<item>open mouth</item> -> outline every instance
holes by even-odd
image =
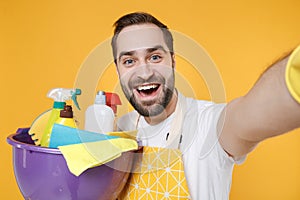
[[[136,89],[139,94],[143,97],[151,96],[155,95],[158,90],[160,86],[160,84],[148,84],[146,85],[142,85],[137,87]]]

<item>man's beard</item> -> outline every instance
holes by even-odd
[[[159,98],[154,101],[145,103],[143,105],[140,103],[138,101],[133,93],[134,92],[129,92],[130,88],[132,91],[132,87],[129,87],[129,89],[124,85],[122,81],[121,82],[121,86],[124,93],[126,97],[131,104],[138,113],[143,116],[147,117],[156,116],[162,113],[170,102],[172,98],[174,90],[175,79],[174,74],[174,69],[172,69],[172,73],[168,80],[160,78],[155,77],[145,81],[138,83],[141,84],[144,82],[151,82],[151,81],[155,82],[155,80],[159,79],[161,84],[160,87],[162,87],[162,94],[158,94]],[[128,84],[131,85],[133,84]]]

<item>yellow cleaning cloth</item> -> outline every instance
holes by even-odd
[[[127,138],[136,140],[137,132],[137,130],[132,130],[134,131],[130,131],[114,132],[109,132],[105,134],[112,136],[117,136],[123,138]]]
[[[293,52],[290,57],[287,64],[286,70],[286,74],[285,74],[287,86],[291,94],[294,98],[296,101],[300,103],[300,46],[298,46]]]
[[[124,152],[138,149],[138,145],[136,141],[131,139],[123,138],[117,138],[115,139],[105,140],[101,141],[85,143],[71,145],[61,146],[58,147],[62,153],[67,163],[69,169],[74,175],[78,176],[82,173],[89,168],[95,167],[106,163],[120,156]]]

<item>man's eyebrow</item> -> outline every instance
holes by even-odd
[[[120,61],[121,57],[125,55],[130,56],[134,54],[136,52],[134,51],[124,51],[122,52],[121,52],[118,58],[119,62]]]
[[[161,45],[156,45],[156,46],[149,48],[148,48],[145,50],[149,53],[153,52],[157,50],[161,50],[165,52],[166,54],[167,50]],[[137,52],[135,51],[125,51],[121,52],[118,58],[119,62],[121,58],[121,57],[125,55],[127,56],[131,56],[135,54]]]
[[[161,45],[157,45],[151,48],[146,49],[147,52],[149,53],[153,52],[157,50],[161,50],[165,52],[163,53],[167,53],[167,49],[166,51],[165,48]]]

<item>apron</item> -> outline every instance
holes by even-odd
[[[188,189],[184,171],[184,167],[182,158],[182,154],[179,148],[182,140],[182,124],[186,109],[186,99],[180,94],[178,98],[173,121],[172,120],[170,131],[168,135],[167,148],[152,147],[144,146],[141,153],[137,155],[136,160],[132,174],[118,199],[121,200],[144,200],[168,199],[191,199]]]

